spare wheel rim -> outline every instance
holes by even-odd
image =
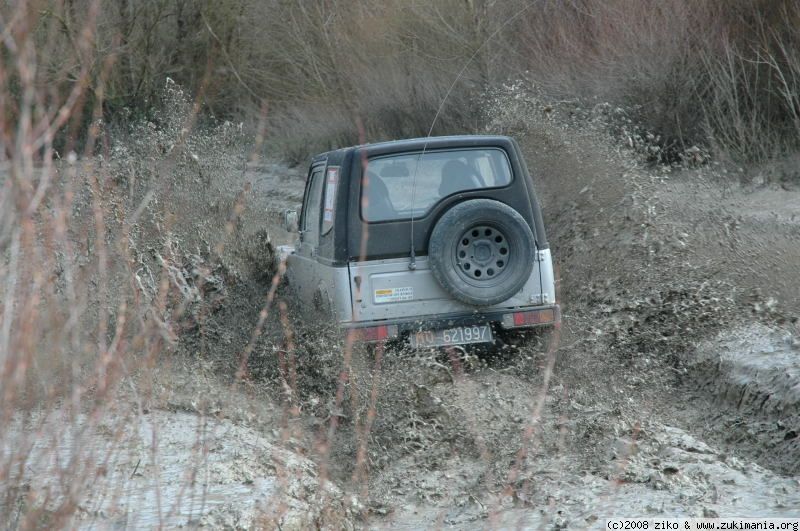
[[[504,231],[493,225],[483,224],[477,224],[464,231],[456,243],[454,251],[455,255],[456,270],[459,276],[470,284],[476,286],[486,287],[500,283],[507,275],[513,250],[511,244]]]

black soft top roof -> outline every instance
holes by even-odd
[[[319,154],[313,157],[313,162],[324,160],[332,153],[351,150],[365,150],[368,156],[389,154],[397,152],[440,149],[454,147],[493,146],[506,147],[510,148],[513,144],[513,140],[509,137],[500,135],[453,135],[447,136],[424,137],[389,141],[353,146]]]
[[[413,245],[417,257],[427,254],[429,236],[440,216],[456,203],[473,198],[491,198],[509,205],[522,215],[532,228],[539,250],[548,248],[541,215],[530,174],[517,144],[511,137],[497,135],[459,135],[408,139],[347,147],[322,153],[313,158],[312,168],[319,168],[323,164],[341,168],[334,209],[340,222],[335,223],[332,231],[321,236],[317,260],[328,260],[336,266],[360,259],[363,253],[368,259],[383,259],[407,256]],[[508,186],[498,188],[469,190],[445,197],[424,215],[414,219],[413,242],[410,219],[370,223],[367,232],[360,211],[363,166],[361,158],[413,152],[470,148],[502,148],[508,155],[514,178]],[[362,242],[368,232],[370,237]]]

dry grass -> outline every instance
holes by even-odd
[[[112,57],[95,73],[97,20],[82,16],[71,56],[62,49],[66,19],[53,26],[49,21],[56,15],[24,2],[4,14],[4,49],[0,94],[3,105],[3,142],[5,161],[0,180],[0,425],[0,512],[9,528],[74,528],[78,519],[115,517],[106,508],[124,506],[137,472],[159,467],[160,437],[175,437],[174,433],[160,433],[148,410],[165,407],[164,397],[174,395],[169,377],[178,352],[188,351],[203,360],[212,330],[205,326],[228,296],[227,285],[253,259],[268,261],[272,256],[243,257],[242,241],[256,248],[242,222],[252,191],[246,184],[246,165],[259,142],[247,142],[238,124],[222,123],[197,127],[198,107],[169,79],[147,116],[124,118],[110,126],[103,120],[108,73],[115,67]],[[198,475],[209,469],[206,415],[212,401],[208,387],[199,390],[197,434],[188,433],[187,467],[178,471],[178,500],[167,499],[159,483],[168,479],[157,471],[152,492],[157,502],[156,517],[147,525],[165,525],[172,512],[180,509],[181,496],[194,500]],[[76,79],[73,65],[78,65],[77,79],[66,92],[47,84],[56,50],[64,56],[62,79]],[[262,304],[263,292],[252,290],[250,303]],[[83,115],[93,116],[87,129],[80,124]],[[89,6],[96,15],[100,3]],[[195,372],[199,383],[205,375]]]
[[[620,105],[630,110],[639,124],[661,138],[664,158],[672,158],[694,144],[715,147],[717,154],[737,162],[760,161],[798,149],[795,117],[798,106],[794,84],[798,76],[796,52],[800,38],[796,30],[800,14],[796,2],[730,2],[670,0],[654,4],[625,0],[606,2],[542,2],[542,8],[519,22],[517,56],[535,82],[557,96]]]
[[[67,139],[86,136],[96,110],[111,123],[146,114],[168,76],[199,98],[204,116],[243,119],[254,130],[263,110],[269,108],[269,144],[296,163],[313,152],[356,142],[361,128],[367,140],[427,134],[433,115],[442,110],[434,133],[473,131],[485,125],[477,118],[483,92],[511,79],[527,78],[556,98],[624,106],[645,129],[658,136],[664,160],[673,160],[693,145],[715,149],[719,156],[738,162],[759,162],[797,150],[798,105],[797,94],[800,7],[793,1],[666,0],[655,4],[633,0],[505,2],[442,0],[435,2],[391,0],[284,2],[278,0],[202,2],[160,0],[148,3],[39,0],[18,21],[10,7],[3,16],[17,28],[27,26],[38,45],[54,52],[40,57],[37,78],[48,86],[49,98],[62,99],[76,87],[83,87],[67,127],[53,139],[58,151],[68,150]],[[6,72],[12,102],[21,96],[16,72]]]

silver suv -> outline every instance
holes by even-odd
[[[524,329],[556,325],[561,317],[556,303],[552,262],[533,182],[515,140],[502,136],[453,136],[403,140],[344,148],[315,156],[310,165],[299,222],[295,211],[285,212],[287,230],[300,228],[297,245],[282,249],[287,261],[287,278],[297,300],[314,318],[332,319],[361,341],[404,341],[417,348],[494,342],[497,335]]]

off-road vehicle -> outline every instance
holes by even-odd
[[[491,342],[499,332],[554,325],[561,317],[556,303],[552,262],[533,182],[516,141],[505,136],[450,136],[393,141],[339,149],[315,156],[309,169],[300,217],[294,210],[285,212],[286,229],[299,228],[299,242],[282,250],[287,261],[287,279],[301,305],[309,309],[308,318],[316,320],[321,316],[353,331],[360,341],[403,340],[418,348]]]

